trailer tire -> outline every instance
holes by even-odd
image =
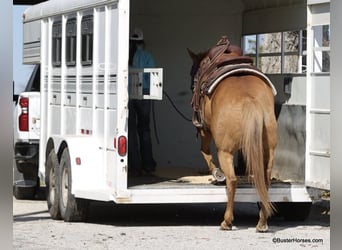
[[[75,196],[71,193],[72,187],[72,175],[70,159],[69,151],[67,146],[63,151],[60,162],[59,175],[60,197],[59,205],[62,219],[67,222],[73,222],[84,221],[86,218],[88,207],[88,200],[75,198]]]
[[[278,202],[275,204],[277,209],[280,216],[283,216],[286,221],[302,221],[306,220],[310,213],[312,202]]]
[[[61,217],[59,207],[59,185],[58,180],[59,182],[58,174],[59,164],[57,156],[53,149],[51,150],[46,161],[45,179],[46,187],[46,198],[49,212],[52,219],[56,220],[61,219]]]

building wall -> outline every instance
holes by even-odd
[[[243,18],[242,34],[268,33],[271,32],[288,31],[301,29],[305,29],[307,24],[306,15],[306,4],[296,4],[277,8],[265,9],[254,11],[244,13]]]

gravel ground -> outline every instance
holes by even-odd
[[[279,217],[273,218],[269,221],[270,230],[266,233],[255,233],[255,227],[258,218],[257,205],[253,203],[235,203],[235,225],[232,231],[219,231],[219,225],[223,217],[225,204],[194,204],[134,205],[117,205],[95,202],[91,203],[90,212],[86,223],[68,223],[61,221],[51,220],[47,209],[46,200],[17,200],[13,197],[13,249],[37,250],[42,249],[147,249],[194,249],[198,250],[205,249],[315,249],[330,249],[330,217],[328,208],[318,205],[312,207],[309,218],[303,222],[288,222]]]

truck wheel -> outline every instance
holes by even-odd
[[[33,177],[31,175],[30,178],[25,179],[25,177],[23,173],[19,172],[17,167],[17,163],[18,162],[14,161],[13,175],[14,179],[13,188],[13,194],[17,200],[34,200],[38,189],[39,189],[39,178],[35,181]]]
[[[302,221],[306,220],[310,213],[311,208],[312,204],[311,202],[278,202],[276,203],[275,204],[277,209],[280,216],[283,216],[285,220],[290,221]]]
[[[48,208],[51,218],[56,220],[61,219],[59,207],[59,203],[58,174],[58,168],[59,164],[58,161],[57,156],[54,151],[55,150],[51,150],[48,156],[46,163],[45,177],[46,189],[46,196]]]
[[[70,157],[68,148],[65,148],[62,154],[60,163],[59,174],[60,200],[59,202],[61,215],[64,221],[68,222],[83,221],[85,220],[88,208],[88,200],[81,199],[75,198],[71,192],[72,188],[72,173],[71,168]]]

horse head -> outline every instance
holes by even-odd
[[[191,79],[191,90],[195,89],[194,88],[194,79],[197,72],[200,66],[200,64],[201,62],[208,53],[209,50],[197,54],[192,51],[188,48],[187,49],[188,53],[191,58],[193,62],[190,73]]]

